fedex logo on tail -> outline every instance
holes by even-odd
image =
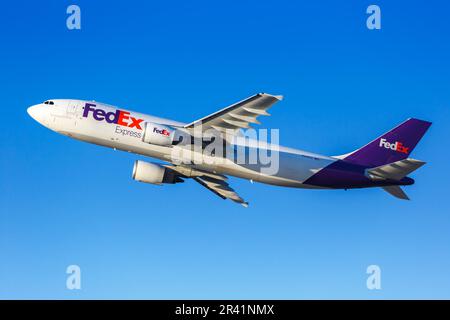
[[[101,108],[97,108],[95,104],[87,103],[86,102],[83,113],[83,117],[87,118],[89,115],[89,113],[92,113],[93,118],[98,121],[105,121],[108,123],[112,123],[131,128],[135,128],[142,131],[141,123],[145,120],[135,118],[130,116],[130,112],[124,111],[119,109],[114,112],[107,112]]]
[[[383,148],[389,149],[402,153],[408,154],[409,150],[409,147],[405,147],[402,143],[397,141],[393,143],[389,142],[384,138],[381,138],[379,143],[379,147],[385,147]]]

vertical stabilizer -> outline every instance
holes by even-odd
[[[361,148],[347,155],[338,157],[346,161],[361,165],[372,167],[377,167],[402,160],[407,159],[410,154],[426,132],[432,123],[430,122],[413,118],[410,118],[393,129]]]

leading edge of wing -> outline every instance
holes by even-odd
[[[225,116],[241,108],[245,110],[249,116],[247,117],[257,119],[255,118],[261,115],[270,115],[265,111],[271,107],[274,103],[283,99],[283,96],[279,95],[274,95],[263,93],[259,93],[250,97],[231,105],[211,114],[187,124],[184,128],[193,128],[197,125],[201,124],[204,125],[210,122]],[[249,121],[243,120],[246,116],[241,116],[241,118],[231,115],[235,118],[229,122],[234,122],[232,121],[244,123],[247,122],[259,123],[256,121]],[[258,100],[260,100],[260,104],[257,104]]]

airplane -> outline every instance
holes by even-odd
[[[346,189],[380,187],[393,196],[401,199],[410,200],[401,187],[411,185],[415,182],[408,175],[426,163],[410,158],[410,154],[430,126],[432,122],[410,118],[364,146],[352,152],[335,156],[327,156],[281,146],[277,144],[246,137],[243,131],[252,129],[254,124],[261,124],[257,119],[261,116],[269,116],[267,110],[283,98],[283,96],[259,93],[190,123],[180,122],[135,112],[94,101],[66,99],[53,99],[28,107],[27,112],[32,118],[44,126],[56,132],[78,140],[162,160],[167,164],[136,160],[133,167],[132,178],[137,181],[158,185],[179,183],[191,178],[223,199],[229,199],[246,207],[248,203],[231,188],[227,181],[229,176],[247,179],[254,182],[287,187],[317,189]],[[273,156],[277,163],[276,170],[267,170],[267,163],[263,164],[261,156],[265,152]],[[213,141],[220,147],[209,153],[205,152]],[[256,150],[256,161],[249,163],[247,155]],[[244,152],[244,161],[238,161],[236,155]],[[222,147],[228,151],[224,153],[216,152]]]

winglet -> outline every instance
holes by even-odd
[[[274,95],[262,92],[257,95],[264,96],[273,97],[280,101],[283,100],[284,96],[282,95]]]

